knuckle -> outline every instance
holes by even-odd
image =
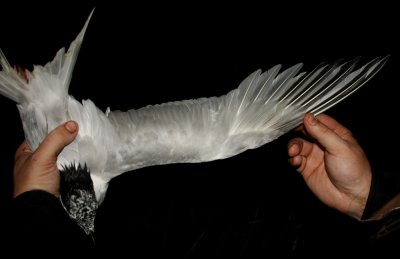
[[[40,155],[36,152],[34,152],[30,157],[30,162],[34,164],[39,163],[40,161]]]

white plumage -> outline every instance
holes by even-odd
[[[34,66],[33,72],[12,68],[0,50],[0,61],[3,69],[0,73],[0,93],[17,103],[28,144],[34,151],[50,130],[69,119],[78,121],[80,129],[78,137],[59,155],[58,164],[61,170],[66,164],[86,164],[90,171],[99,205],[104,199],[109,181],[113,178],[125,172],[148,166],[175,163],[193,163],[228,158],[249,149],[253,149],[272,141],[302,123],[302,118],[306,112],[321,113],[347,97],[373,77],[385,63],[388,57],[377,58],[356,69],[358,58],[348,62],[339,61],[329,64],[321,64],[310,72],[301,72],[302,63],[295,65],[281,72],[281,65],[277,65],[264,72],[257,70],[242,81],[239,87],[222,96],[172,102],[150,106],[125,112],[108,110],[104,113],[90,100],[78,101],[67,93],[74,66],[93,10],[77,38],[71,44],[67,52],[63,49],[59,50],[54,60],[43,66]]]

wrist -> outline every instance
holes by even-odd
[[[54,190],[51,188],[47,188],[42,186],[34,185],[31,185],[23,187],[23,186],[14,187],[13,196],[13,198],[15,198],[25,193],[35,191],[45,192],[50,194],[57,198],[59,197],[59,192]]]
[[[370,173],[366,175],[366,176],[362,185],[361,183],[357,186],[363,186],[360,190],[356,191],[352,191],[348,196],[350,200],[349,210],[345,213],[350,216],[358,220],[361,220],[363,216],[368,199],[371,186],[371,175]]]

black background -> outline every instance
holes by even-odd
[[[383,5],[351,5],[338,2],[316,5],[297,4],[243,3],[222,5],[198,3],[189,4],[127,3],[130,1],[81,1],[19,2],[10,6],[1,6],[2,22],[0,37],[0,46],[10,63],[31,69],[33,64],[45,65],[61,47],[67,47],[81,29],[92,8],[96,8],[86,33],[70,87],[70,94],[77,99],[92,99],[100,109],[125,110],[170,101],[222,95],[235,88],[249,74],[259,68],[265,70],[279,63],[286,68],[299,62],[304,62],[304,70],[309,71],[321,62],[329,62],[340,58],[351,59],[361,55],[364,61],[380,56],[392,55],[385,67],[369,82],[353,95],[326,112],[352,130],[375,167],[396,170],[399,141],[397,137],[396,115],[398,102],[395,78],[399,61],[396,37],[398,19],[393,13],[394,7]],[[178,257],[198,257],[216,255],[237,255],[250,256],[276,254],[282,256],[313,255],[321,252],[360,254],[366,247],[369,228],[321,204],[306,187],[302,179],[287,163],[286,147],[288,140],[297,134],[292,132],[264,146],[224,160],[198,164],[184,164],[157,166],[126,173],[112,180],[105,201],[99,210],[96,223],[96,241],[99,248],[118,250],[126,248],[133,254],[144,252],[149,254],[161,252]],[[11,177],[14,152],[23,139],[23,133],[18,113],[14,103],[0,96],[2,119],[0,131],[3,140],[0,146],[0,202],[9,201],[12,187]]]

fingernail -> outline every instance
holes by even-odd
[[[74,123],[76,122],[70,121],[65,124],[65,128],[66,128],[68,132],[73,133],[77,130],[77,125]]]
[[[315,126],[317,124],[317,120],[313,114],[310,114],[309,117],[309,121],[312,126]]]

